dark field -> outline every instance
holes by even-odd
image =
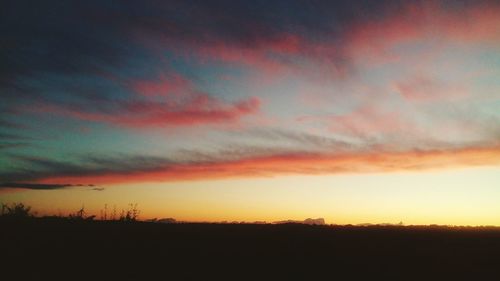
[[[439,228],[375,226],[371,227],[284,225],[202,224],[168,224],[85,221],[77,222],[59,219],[28,219],[24,220],[0,220],[2,275],[16,278],[3,280],[24,280],[28,279],[49,280],[57,279],[112,280],[239,280],[243,279],[260,280],[347,280],[351,279],[384,280],[500,280],[500,229]]]

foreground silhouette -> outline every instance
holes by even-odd
[[[244,279],[261,280],[289,280],[295,278],[306,280],[344,280],[362,278],[386,280],[419,280],[480,279],[500,276],[500,230],[496,228],[447,228],[439,227],[357,226],[316,226],[296,224],[167,224],[140,222],[73,220],[62,218],[40,218],[14,219],[7,217],[0,217],[2,265],[2,276],[13,276],[19,280],[35,279],[40,280],[66,279],[101,280],[151,280],[153,276],[160,280],[240,280]]]

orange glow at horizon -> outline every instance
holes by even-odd
[[[24,202],[32,206],[42,214],[66,214],[84,206],[88,212],[98,215],[104,204],[108,204],[108,214],[115,205],[117,210],[126,209],[128,203],[138,203],[142,219],[172,217],[178,220],[198,222],[243,221],[247,222],[262,221],[270,222],[289,219],[302,220],[309,217],[313,218],[322,217],[329,223],[338,224],[383,223],[428,224],[459,225],[500,225],[500,190],[494,185],[500,171],[499,166],[439,171],[388,173],[377,173],[358,175],[302,176],[289,176],[265,178],[214,180],[208,181],[166,183],[124,184],[105,186],[104,192],[78,188],[54,191],[24,191],[5,193],[2,200],[12,202]],[[61,202],[56,207],[52,202]]]

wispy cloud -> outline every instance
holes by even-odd
[[[269,151],[265,154],[252,155],[244,154],[239,157],[225,157],[226,152],[221,155],[215,155],[209,160],[196,161],[192,160],[187,161],[156,157],[136,157],[94,158],[80,159],[80,164],[43,159],[27,158],[20,159],[28,163],[30,167],[41,167],[35,170],[6,173],[0,175],[12,181],[9,187],[29,188],[31,185],[17,182],[26,182],[35,183],[31,188],[59,188],[78,185],[118,183],[149,181],[176,181],[242,177],[270,177],[279,175],[304,174],[311,175],[320,174],[415,171],[434,169],[447,169],[457,167],[493,165],[500,164],[500,147],[472,147],[403,151],[388,151],[375,148],[371,151],[325,153],[292,151],[286,152],[275,152]],[[4,188],[10,184],[3,184]],[[36,184],[49,184],[39,186]]]
[[[9,183],[48,189],[57,185],[143,181],[194,180],[212,178],[298,174],[413,170],[497,164],[499,127],[497,104],[499,97],[497,51],[500,44],[500,6],[494,1],[461,1],[460,5],[452,1],[315,1],[312,5],[297,1],[269,1],[259,4],[242,1],[203,2],[197,1],[156,1],[138,4],[129,0],[120,2],[120,9],[103,1],[70,2],[55,6],[37,1],[17,2],[1,6],[5,12],[0,20],[4,42],[0,59],[0,150],[16,153],[0,171],[1,180]],[[100,157],[73,157],[71,151],[88,152],[96,150]],[[166,155],[170,157],[123,156],[124,150],[139,155]],[[250,123],[255,118],[267,118],[273,122]],[[48,135],[61,136],[59,140],[40,139]],[[80,130],[62,130],[61,128],[86,128],[85,136]],[[44,152],[35,148],[36,142],[43,142]],[[304,92],[302,102],[297,100],[298,92]],[[177,134],[168,134],[173,126]]]
[[[30,109],[36,112],[66,116],[81,120],[105,123],[117,126],[134,128],[151,127],[186,126],[204,124],[215,124],[234,123],[244,116],[254,114],[258,112],[260,105],[260,100],[255,97],[231,103],[227,103],[203,93],[196,93],[176,103],[168,101],[161,101],[157,102],[141,100],[111,101],[108,108],[100,111],[97,111],[77,105],[66,106],[53,104],[43,104],[36,108]],[[107,105],[101,103],[102,108]]]
[[[188,126],[208,124],[226,124],[236,123],[242,118],[248,115],[253,115],[259,112],[261,101],[258,97],[251,97],[233,102],[229,102],[199,90],[187,79],[175,74],[171,74],[167,76],[160,75],[158,79],[137,80],[127,83],[128,90],[134,94],[126,99],[90,98],[70,103],[59,103],[43,101],[34,106],[20,105],[20,111],[25,112],[60,115],[82,120],[108,124],[123,127],[138,128],[149,127]],[[96,101],[99,106],[92,106]]]
[[[469,93],[463,86],[458,85],[458,83],[450,85],[442,81],[428,77],[420,75],[396,83],[396,89],[402,96],[411,101],[429,102],[444,101],[455,101],[459,99],[467,97]]]

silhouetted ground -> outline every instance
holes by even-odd
[[[288,280],[292,278],[306,280],[347,280],[351,279],[402,280],[500,280],[500,229],[461,229],[441,228],[316,226],[298,225],[177,224],[132,223],[89,221],[75,222],[62,219],[40,219],[16,220],[0,219],[1,241],[0,247],[2,276],[13,276],[19,280],[35,279],[40,280],[66,279],[97,280],[237,280]]]

